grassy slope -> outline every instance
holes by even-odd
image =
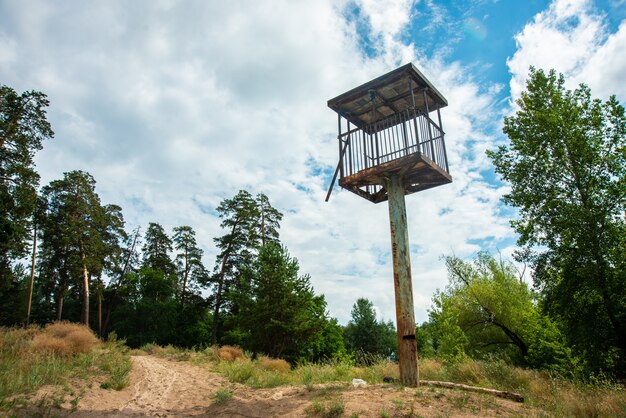
[[[122,343],[113,340],[102,344],[88,328],[78,324],[56,323],[45,328],[31,327],[26,329],[18,328],[0,328],[0,415],[9,414],[28,405],[33,394],[43,386],[52,385],[61,390],[37,400],[38,407],[58,406],[68,396],[72,397],[75,405],[81,395],[74,390],[76,380],[86,382],[99,381],[104,388],[121,389],[126,386],[131,366],[128,350]]]

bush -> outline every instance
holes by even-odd
[[[272,371],[280,372],[282,373],[291,371],[291,365],[286,361],[282,359],[275,359],[265,356],[261,356],[258,361],[259,367],[265,370]]]
[[[70,356],[75,354],[88,352],[100,344],[99,340],[87,326],[78,324],[74,324],[67,322],[58,322],[47,325],[41,333],[35,336],[32,343],[35,350],[56,354],[62,356]]]
[[[244,360],[245,356],[241,348],[234,346],[230,346],[226,345],[218,348],[218,356],[221,360],[225,361],[232,362],[236,360]]]

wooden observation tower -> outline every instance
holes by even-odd
[[[339,161],[326,197],[327,202],[338,175],[340,186],[376,204],[388,200],[391,234],[400,373],[402,384],[413,387],[418,385],[417,354],[409,246],[405,202],[405,195],[450,183],[452,179],[449,173],[440,109],[447,106],[447,101],[413,64],[407,64],[336,97],[328,101],[328,106],[338,114]],[[431,119],[435,114],[437,121]]]

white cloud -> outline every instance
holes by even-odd
[[[220,235],[219,220],[211,211],[221,199],[232,196],[241,188],[266,193],[276,207],[285,213],[281,236],[293,255],[300,260],[303,273],[310,273],[316,291],[325,294],[332,314],[346,323],[353,303],[361,296],[371,299],[384,319],[395,317],[387,204],[374,205],[346,191],[335,191],[329,204],[324,202],[327,177],[312,173],[312,168],[329,170],[336,163],[336,116],[326,106],[327,100],[405,62],[414,61],[449,100],[450,106],[442,110],[453,184],[407,197],[417,320],[424,321],[434,289],[446,285],[445,267],[438,257],[451,253],[466,257],[479,249],[477,241],[498,242],[511,236],[505,219],[498,213],[501,190],[488,183],[480,173],[489,167],[483,151],[493,146],[492,121],[499,119],[494,105],[497,86],[479,86],[460,64],[418,55],[413,45],[403,43],[399,36],[411,18],[412,1],[392,2],[384,9],[379,2],[359,1],[376,37],[383,41],[378,56],[364,57],[354,27],[344,19],[343,4],[329,0],[309,2],[275,1],[270,8],[263,2],[151,2],[100,1],[86,6],[80,2],[54,3],[32,0],[0,4],[1,45],[14,45],[0,67],[2,81],[18,90],[36,89],[46,92],[51,100],[49,114],[56,136],[36,158],[44,184],[75,168],[88,171],[96,178],[102,202],[121,205],[130,228],[156,220],[168,229],[185,223],[194,227],[206,252],[205,263],[211,267],[216,253],[212,238]]]
[[[615,94],[623,100],[626,98],[626,84],[623,76],[626,72],[626,32],[626,23],[622,22],[617,32],[611,33],[607,25],[605,16],[595,11],[593,0],[554,0],[548,9],[536,15],[533,21],[529,23],[516,36],[517,51],[507,62],[512,78],[510,85],[512,99],[518,98],[525,87],[526,76],[531,65],[547,70],[554,69],[566,76],[570,89],[584,82],[590,86],[594,95],[607,98],[609,94]]]

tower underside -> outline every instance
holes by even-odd
[[[388,200],[388,192],[385,185],[387,179],[395,175],[402,179],[405,195],[425,190],[452,182],[452,176],[422,153],[416,153],[360,171],[352,175],[346,176],[339,180],[340,186],[354,193],[375,203],[379,203]]]

